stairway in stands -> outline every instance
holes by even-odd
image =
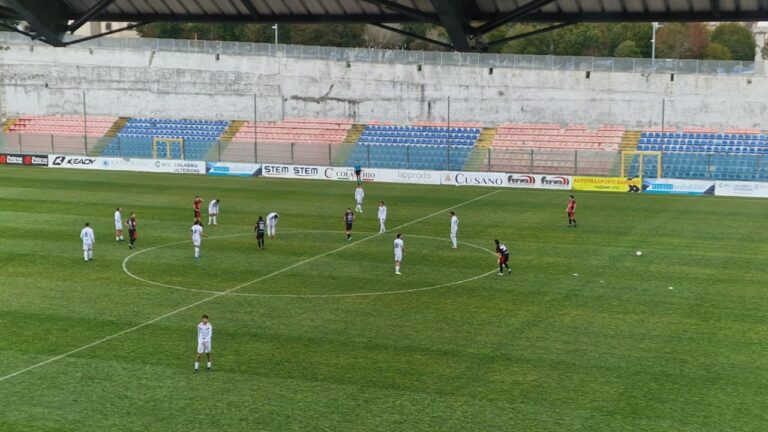
[[[219,139],[217,144],[210,148],[210,149],[204,158],[208,161],[221,160],[221,156],[243,126],[247,122],[242,120],[232,120]]]
[[[641,131],[629,130],[623,134],[619,149],[620,157],[619,164],[623,163],[624,167],[627,169],[631,166],[632,162],[635,158],[634,152],[636,152],[641,135]],[[625,175],[619,171],[621,171],[621,167],[614,167],[613,172],[617,172],[621,175]]]
[[[130,118],[127,117],[119,117],[111,126],[103,136],[96,139],[95,143],[90,145],[87,152],[89,156],[99,156],[102,152],[110,143],[113,139],[123,128]]]
[[[465,165],[464,169],[468,171],[483,171],[487,170],[489,149],[492,145],[493,140],[496,136],[497,128],[483,128],[480,134],[476,144]]]
[[[335,166],[341,166],[345,164],[354,146],[357,142],[365,129],[365,124],[352,124],[342,144],[337,147],[331,163]]]

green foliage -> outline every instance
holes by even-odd
[[[727,48],[731,53],[733,60],[750,61],[754,61],[756,53],[756,44],[752,32],[743,25],[735,23],[725,23],[717,26],[712,33],[711,38],[712,42],[717,43]]]
[[[702,59],[707,60],[732,60],[732,55],[730,49],[718,43],[714,42],[709,44],[702,55]]]
[[[649,23],[622,23],[618,24],[609,24],[605,25],[606,41],[606,45],[605,55],[612,55],[621,44],[628,41],[632,41],[637,51],[636,57],[646,58],[651,57],[652,43],[651,44],[652,32],[652,25]]]
[[[290,41],[286,43],[301,45],[316,45],[325,46],[356,47],[365,46],[365,41],[364,37],[365,29],[365,24],[294,24],[290,25],[291,31]]]
[[[707,27],[702,23],[665,23],[657,32],[657,58],[685,59],[699,59],[709,43],[709,37]]]
[[[619,57],[636,58],[640,57],[640,51],[634,41],[628,40],[623,42],[617,46],[613,53],[614,57]]]

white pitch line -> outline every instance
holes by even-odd
[[[466,279],[433,286],[412,289],[392,291],[382,291],[355,293],[325,294],[281,294],[259,293],[248,293],[230,292],[226,294],[229,296],[256,297],[291,298],[336,298],[366,296],[375,296],[407,293],[431,290],[466,283],[487,276],[496,271],[496,270]],[[127,262],[134,256],[142,252],[175,245],[184,242],[176,242],[158,246],[136,252],[123,260],[123,270],[128,276],[145,283],[178,290],[209,294],[218,294],[222,291],[212,291],[167,284],[145,279],[130,272],[127,268]],[[288,231],[289,234],[306,233],[335,233],[339,231],[319,230],[303,230],[301,231]],[[460,241],[458,243],[472,247],[481,251],[487,252],[494,255],[493,251],[471,243]],[[423,238],[428,239],[450,241],[450,240],[432,236],[409,234],[409,237]],[[231,234],[229,235],[220,236],[209,238],[213,239],[236,236],[245,236],[250,234]]]
[[[156,318],[106,337],[25,368],[4,376],[0,377],[0,382],[4,381],[72,355],[115,338],[142,328],[179,313],[215,299],[247,286],[277,275],[320,258],[342,250],[377,236],[377,234],[348,244],[342,247],[336,249],[305,260],[246,283],[216,294],[175,310]],[[399,226],[392,230],[396,230],[404,227],[424,220],[454,208],[457,208],[500,192],[500,190],[496,190],[440,211],[431,214]]]

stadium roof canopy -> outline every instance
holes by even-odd
[[[65,42],[64,34],[73,32],[89,21],[115,21],[133,24],[94,37],[116,32],[153,22],[311,23],[343,22],[348,23],[367,23],[402,33],[399,29],[388,24],[412,22],[431,23],[445,27],[451,44],[427,40],[460,51],[481,50],[489,44],[500,43],[580,22],[758,21],[768,19],[768,0],[0,0],[0,18],[23,20],[30,24],[31,31],[24,34],[55,46],[64,46],[78,41]],[[500,26],[511,22],[535,22],[552,24],[536,31],[496,41],[484,41],[483,35]],[[0,22],[1,26],[17,31],[17,29]]]

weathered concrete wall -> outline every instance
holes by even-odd
[[[89,114],[178,118],[254,119],[254,93],[259,120],[276,120],[286,117],[348,118],[360,122],[376,120],[406,122],[419,120],[446,121],[450,97],[450,121],[479,121],[489,124],[512,122],[581,123],[590,125],[613,124],[640,127],[662,124],[662,99],[666,99],[665,122],[669,125],[729,127],[763,127],[768,119],[768,78],[691,75],[653,75],[648,77],[637,74],[592,72],[588,79],[585,72],[497,69],[490,74],[488,68],[424,65],[420,72],[415,65],[393,65],[261,57],[245,57],[204,54],[99,49],[10,46],[0,52],[0,82],[4,88],[7,114],[80,114],[83,109],[82,95],[85,90]]]

